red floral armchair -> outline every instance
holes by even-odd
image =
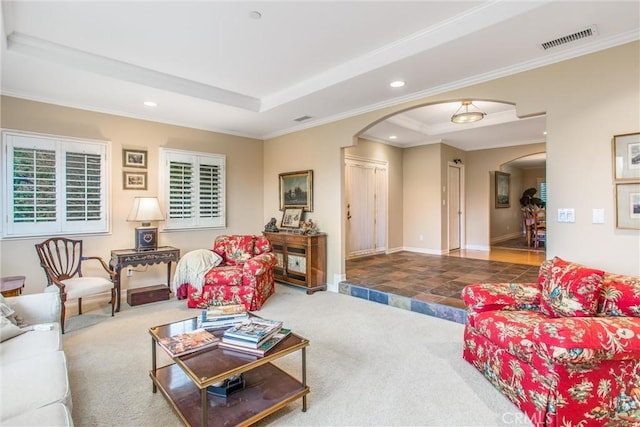
[[[259,310],[275,289],[273,271],[276,261],[269,241],[262,236],[244,235],[224,235],[216,238],[212,250],[194,251],[183,256],[178,265],[174,282],[178,298],[187,298],[188,308],[205,308],[213,304],[228,303],[241,303],[250,311]],[[209,255],[203,263],[203,252]]]
[[[556,258],[542,263],[537,283],[493,283],[467,285],[462,294],[468,314],[464,337],[463,358],[477,368],[492,384],[515,404],[538,426],[586,426],[599,425],[640,426],[640,278],[610,274]]]

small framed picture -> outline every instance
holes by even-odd
[[[313,212],[313,170],[284,173],[279,174],[280,202],[280,210],[285,210],[288,208],[301,208],[306,212]]]
[[[640,133],[629,133],[631,134],[614,135],[613,140],[613,158],[614,180],[618,181],[623,180],[636,180],[640,179]]]
[[[123,149],[123,167],[134,168],[147,168],[147,150],[137,150]]]
[[[510,208],[510,174],[498,171],[495,171],[495,208]]]
[[[300,228],[300,224],[302,220],[303,208],[288,208],[284,210],[281,225],[282,228],[287,228],[296,229]]]
[[[620,183],[616,185],[616,228],[623,229],[640,229],[640,183]]]
[[[147,190],[147,172],[133,172],[123,171],[123,189],[128,190]]]

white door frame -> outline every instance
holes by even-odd
[[[447,252],[451,251],[449,248],[450,236],[449,223],[451,203],[450,198],[451,194],[450,187],[448,168],[451,167],[459,169],[459,207],[461,212],[459,217],[460,223],[460,249],[466,249],[466,226],[465,228],[466,220],[465,197],[465,169],[463,163],[456,163],[449,161],[447,171]]]

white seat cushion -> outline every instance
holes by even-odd
[[[100,293],[110,291],[114,286],[112,282],[105,278],[97,277],[77,277],[61,281],[65,284],[65,288],[67,295],[67,299],[75,299],[90,295],[94,295]]]
[[[0,388],[2,398],[0,402],[0,410],[2,424],[5,425],[5,420],[16,417],[31,410],[36,409],[55,403],[62,403],[70,409],[72,408],[70,388],[67,373],[66,357],[62,351],[44,353],[23,360],[2,364]]]
[[[74,426],[70,411],[66,406],[61,403],[55,403],[36,409],[32,410],[10,419],[3,421],[3,425],[20,427],[25,426],[36,426],[59,427]]]
[[[44,352],[52,352],[62,350],[62,341],[59,323],[46,324],[27,327],[26,329],[36,328],[36,330],[30,330],[23,334],[3,342],[0,346],[0,365],[32,357],[40,354]],[[52,329],[46,330],[47,326]]]

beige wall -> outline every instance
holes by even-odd
[[[387,250],[390,251],[401,249],[403,245],[403,221],[402,217],[403,193],[403,150],[400,148],[361,138],[359,138],[356,146],[345,148],[344,153],[346,155],[367,159],[387,162],[388,184],[388,209],[387,216],[388,220],[387,241]]]
[[[323,176],[321,183],[328,193],[324,198],[332,204],[318,208],[322,228],[329,231],[329,280],[344,273],[343,181],[339,148],[353,145],[354,136],[378,121],[402,110],[431,103],[472,98],[515,103],[519,116],[525,116],[546,113],[548,134],[546,138],[547,164],[547,182],[550,188],[548,206],[550,212],[567,207],[576,209],[576,222],[569,224],[550,220],[547,256],[558,256],[611,271],[630,274],[640,274],[640,241],[638,231],[615,229],[611,161],[611,135],[640,131],[640,43],[635,42],[586,56],[447,93],[356,116],[336,122],[265,141],[265,181],[277,179],[277,173],[283,170],[298,170],[301,162],[321,172]],[[500,165],[528,153],[513,154],[501,153],[499,158],[489,158],[490,153],[468,152],[465,161],[467,246],[488,247],[490,239],[490,170],[499,170]],[[442,214],[416,211],[413,206],[417,183],[407,180],[407,169],[414,170],[416,165],[407,164],[405,155],[404,235],[406,247],[416,245],[415,236],[423,231],[420,227],[426,217],[437,218]],[[265,184],[265,217],[277,206],[277,184]],[[605,224],[591,224],[592,208],[605,209]],[[282,155],[293,151],[304,153],[308,158]],[[427,206],[420,194],[415,203]],[[420,225],[416,228],[408,224],[414,221]]]
[[[227,178],[227,229],[160,233],[159,244],[179,247],[183,254],[194,249],[211,247],[216,235],[228,233],[260,233],[266,221],[263,206],[263,143],[258,140],[168,125],[34,102],[2,96],[0,122],[2,128],[82,138],[105,140],[111,141],[110,161],[111,169],[111,210],[112,226],[111,235],[83,237],[85,245],[85,254],[100,256],[109,261],[111,249],[131,248],[134,244],[134,227],[140,224],[125,222],[134,196],[158,196],[158,162],[159,148],[164,147],[222,154],[226,154]],[[33,245],[44,238],[0,241],[0,272],[1,276],[14,275],[26,275],[26,293],[42,291],[46,283],[43,271],[39,265]],[[148,191],[122,190],[122,147],[148,149]],[[123,276],[122,289],[166,282],[166,265],[149,266],[145,273],[136,273],[129,279]]]
[[[408,148],[403,151],[404,167],[403,175],[404,189],[404,247],[410,250],[427,253],[441,253],[442,241],[441,227],[443,215],[441,208],[441,158],[442,144],[433,144]]]
[[[525,190],[529,188],[536,188],[537,191],[534,197],[540,197],[540,194],[538,184],[539,179],[544,182],[546,175],[546,168],[532,168],[528,169],[522,169],[523,178],[522,183],[522,187],[520,190],[519,199]]]

